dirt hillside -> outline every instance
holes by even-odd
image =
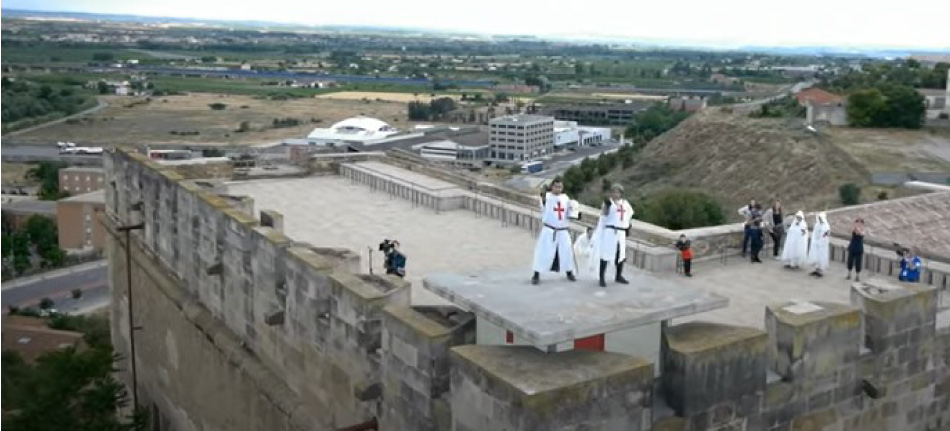
[[[777,197],[784,202],[786,210],[802,210],[810,211],[840,206],[837,190],[841,184],[852,182],[866,188],[870,171],[823,135],[815,135],[805,130],[800,119],[754,119],[710,109],[695,115],[651,142],[644,148],[631,168],[612,172],[606,177],[612,181],[620,181],[636,196],[648,195],[665,188],[695,189],[708,193],[723,205],[728,217],[737,217],[733,211],[753,196],[763,203]],[[601,180],[594,180],[586,197],[599,193]]]

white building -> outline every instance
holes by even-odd
[[[399,131],[383,121],[371,117],[357,116],[335,123],[329,128],[316,128],[307,136],[306,140],[308,145],[332,147],[346,146],[352,144],[360,144],[366,146],[386,142],[395,135],[399,134]]]
[[[601,145],[611,139],[611,128],[597,127],[579,126],[576,121],[554,121],[554,147],[556,151],[574,148]]]
[[[412,150],[418,152],[424,158],[433,161],[453,165],[471,167],[481,167],[484,160],[489,156],[489,145],[468,145],[456,142],[452,140],[444,140],[413,145]]]
[[[554,117],[524,114],[499,117],[490,120],[490,132],[489,143],[490,147],[489,160],[504,165],[519,164],[526,161],[530,161],[554,153]]]

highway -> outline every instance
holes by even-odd
[[[44,161],[61,162],[65,162],[71,165],[102,165],[102,155],[81,155],[59,154],[59,148],[52,141],[49,145],[9,144],[2,144],[2,160],[6,162],[40,162]]]
[[[80,314],[90,311],[108,304],[111,297],[108,282],[108,266],[106,261],[100,260],[21,279],[15,279],[3,283],[0,301],[4,310],[12,306],[23,308],[28,307],[37,307],[41,299],[50,297],[54,302],[54,308],[61,312]],[[78,288],[84,292],[79,300],[72,299],[71,291]]]

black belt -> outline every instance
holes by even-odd
[[[625,231],[629,228],[623,228],[615,226],[607,226],[605,227],[610,229],[617,230],[621,230]]]
[[[548,228],[553,230],[558,231],[568,230],[569,228],[567,227],[557,228],[545,223],[544,226]]]

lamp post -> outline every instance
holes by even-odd
[[[127,268],[127,291],[128,299],[127,304],[128,308],[130,347],[130,358],[132,378],[132,387],[133,409],[138,409],[137,382],[137,372],[135,352],[135,334],[136,328],[134,322],[134,315],[132,299],[133,298],[132,289],[132,271],[131,248],[131,230],[140,230],[144,228],[144,223],[139,223],[133,225],[123,226],[118,228],[118,232],[125,232],[125,253]]]

